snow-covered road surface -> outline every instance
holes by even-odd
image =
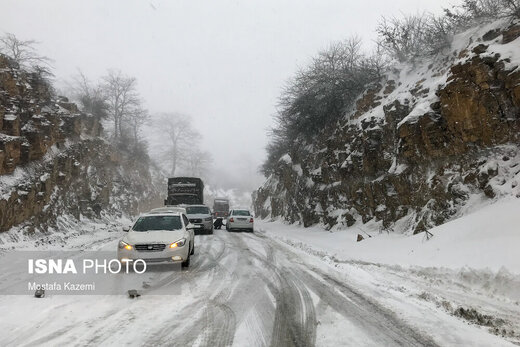
[[[415,324],[411,316],[427,313],[427,308],[391,310],[392,305],[383,305],[378,297],[380,292],[368,290],[348,281],[332,267],[316,258],[299,251],[270,238],[261,230],[255,233],[229,233],[224,230],[216,230],[214,235],[196,236],[196,253],[188,270],[176,271],[164,266],[157,266],[143,285],[143,295],[137,299],[129,299],[123,291],[120,295],[51,295],[41,299],[25,296],[0,296],[0,305],[4,313],[0,317],[0,331],[3,345],[13,346],[56,345],[118,345],[229,346],[429,346],[466,343],[472,345],[509,345],[506,341],[452,317],[433,317],[442,323],[427,330],[424,324]],[[118,236],[114,232],[112,241],[105,238],[103,249],[115,251]],[[171,288],[173,295],[154,295],[156,289],[162,292]],[[407,300],[390,294],[387,300]],[[3,282],[9,279],[0,277]]]

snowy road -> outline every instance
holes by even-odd
[[[122,290],[121,295],[51,295],[41,300],[26,296],[0,296],[0,306],[10,314],[0,316],[0,333],[3,338],[2,345],[16,346],[53,345],[102,345],[251,346],[435,346],[439,341],[406,322],[397,314],[379,304],[374,296],[370,297],[358,287],[348,283],[333,269],[308,256],[266,236],[264,232],[248,233],[229,233],[224,230],[216,230],[214,235],[197,236],[196,252],[189,270],[177,271],[165,266],[156,266],[143,284],[143,295],[137,299],[129,299]],[[101,249],[114,250],[119,236],[115,233],[103,239]],[[153,295],[159,291],[171,290],[172,295]],[[91,248],[99,248],[99,240],[92,243]],[[5,282],[7,277],[1,276],[0,281]]]
[[[0,298],[1,306],[11,311],[0,319],[0,327],[4,345],[96,345],[100,343],[114,345],[179,345],[224,346],[229,345],[246,346],[377,345],[436,345],[429,337],[421,335],[405,324],[393,313],[382,308],[333,275],[308,264],[303,257],[261,234],[233,233],[218,229],[214,235],[198,236],[196,254],[189,270],[166,272],[163,267],[157,267],[157,280],[147,283],[147,293],[133,301],[124,295],[100,296],[49,296],[43,299],[21,296],[4,296]],[[154,290],[165,286],[177,290],[182,287],[181,295],[152,295]],[[109,241],[105,248],[115,247],[115,241]]]

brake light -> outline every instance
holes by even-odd
[[[250,218],[250,221],[248,222],[253,223],[253,218]]]
[[[232,218],[229,219],[230,222],[234,222],[234,219]]]

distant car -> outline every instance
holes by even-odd
[[[182,213],[165,212],[167,213],[153,213],[145,214],[139,217],[132,227],[122,229],[128,232],[118,244],[117,258],[122,262],[126,262],[134,260],[141,259],[147,263],[181,263],[183,267],[188,267],[190,263],[190,257],[194,252],[195,247],[194,242],[194,225],[190,223],[186,215]]]
[[[196,234],[198,230],[202,233],[213,234],[213,219],[211,211],[209,207],[205,205],[185,205],[183,206],[186,210],[187,216],[192,224],[201,226],[203,228],[196,229]]]
[[[186,210],[184,207],[174,206],[166,206],[164,207],[156,208],[149,211],[148,213],[151,214],[172,213],[173,213],[177,212],[187,214]]]
[[[254,218],[248,209],[234,209],[230,211],[228,219],[227,218],[226,229],[229,231],[242,230],[246,230],[252,232],[254,231]]]

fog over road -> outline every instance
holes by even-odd
[[[399,319],[397,315],[379,305],[336,277],[333,269],[319,269],[301,255],[294,252],[287,247],[265,236],[262,231],[252,233],[229,233],[225,230],[215,230],[215,235],[196,236],[196,252],[189,269],[181,271],[162,266],[150,267],[142,296],[133,300],[124,295],[81,295],[75,296],[51,295],[41,300],[26,296],[1,296],[0,303],[2,307],[23,308],[24,317],[19,317],[20,313],[12,312],[11,318],[0,321],[4,345],[127,345],[226,346],[231,345],[246,346],[382,345],[389,346],[436,345],[429,337],[422,335]],[[108,241],[102,250],[115,249],[118,235],[113,234],[114,239]],[[155,290],[162,292],[171,288],[172,295],[154,295]]]

